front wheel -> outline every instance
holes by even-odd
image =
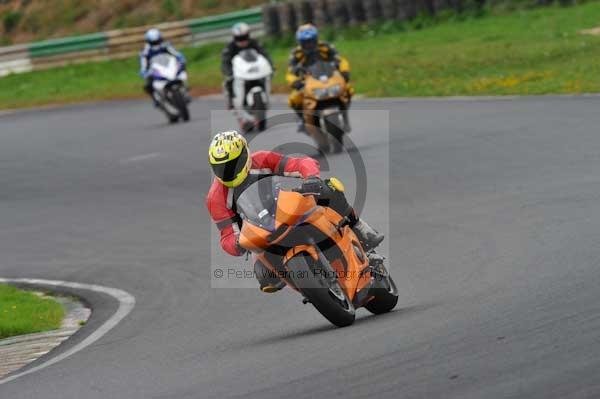
[[[257,123],[258,130],[261,132],[266,130],[266,110],[267,106],[263,100],[263,95],[260,91],[256,93],[254,93],[254,97],[253,114]]]
[[[395,283],[393,279],[383,264],[380,264],[373,273],[377,283],[377,287],[372,288],[371,291],[373,298],[367,303],[364,306],[368,311],[374,314],[381,314],[389,312],[395,307],[398,301],[398,292]]]
[[[333,275],[325,270],[330,269],[316,262],[307,254],[306,256],[298,255],[288,261],[287,267],[291,274],[290,278],[292,281],[305,297],[324,317],[337,327],[343,327],[351,325],[355,319],[355,310],[351,301],[339,283],[336,277],[330,278]]]
[[[328,136],[326,132],[324,132],[320,123],[320,117],[311,116],[312,120],[312,123],[307,122],[305,125],[306,130],[309,136],[311,136],[315,141],[318,147],[319,153],[326,154],[330,152],[330,146]],[[305,114],[303,117],[306,118]]]
[[[190,116],[188,107],[187,102],[185,97],[179,88],[172,91],[172,99],[175,106],[179,110],[179,115],[183,121],[190,121]]]
[[[334,153],[340,153],[343,149],[344,132],[340,124],[340,114],[337,112],[324,116],[324,126],[327,133],[330,139],[332,145],[332,149]]]

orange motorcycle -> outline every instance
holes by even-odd
[[[307,131],[315,140],[320,150],[326,153],[330,151],[339,152],[343,150],[344,131],[342,127],[342,109],[348,106],[350,99],[348,85],[342,75],[337,69],[334,63],[320,60],[308,67],[304,74],[305,82],[303,96],[303,102],[304,118]]]
[[[394,308],[398,300],[396,285],[383,263],[383,259],[370,263],[368,257],[348,223],[348,219],[329,208],[317,205],[314,194],[302,193],[302,179],[290,177],[268,175],[263,177],[257,177],[234,199],[237,209],[243,221],[239,242],[242,247],[252,252],[256,261],[261,262],[276,276],[280,278],[304,297],[303,302],[312,304],[325,318],[338,327],[348,326],[355,321],[355,308],[363,307],[375,314],[387,313]]]

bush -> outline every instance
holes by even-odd
[[[167,18],[174,17],[178,18],[182,18],[183,14],[179,2],[172,0],[163,0],[161,4],[161,8]]]
[[[21,19],[22,15],[19,11],[17,11],[9,10],[3,17],[3,21],[4,31],[8,33],[12,31],[19,23]]]

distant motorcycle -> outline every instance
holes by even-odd
[[[177,58],[169,54],[161,54],[152,58],[150,65],[150,72],[153,77],[153,94],[160,108],[165,114],[170,123],[174,123],[180,120],[189,121],[190,117],[188,106],[190,99],[187,86],[187,73],[184,68],[184,64],[180,62]]]
[[[236,115],[240,124],[241,130],[246,133],[256,129],[263,132],[266,128],[266,114],[269,103],[269,96],[271,89],[271,78],[273,70],[268,60],[254,49],[247,49],[242,51],[234,57],[232,61],[233,73],[233,87],[234,97],[233,101]]]
[[[315,139],[320,150],[326,153],[330,151],[337,153],[343,150],[344,131],[342,127],[342,108],[348,106],[350,100],[348,93],[346,81],[333,63],[325,61],[317,61],[304,71],[305,80],[304,91],[304,102],[303,107],[305,120],[309,121],[306,125],[307,132]]]

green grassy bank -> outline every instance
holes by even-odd
[[[485,11],[483,15],[458,17],[451,15],[434,19],[419,19],[406,24],[387,24],[324,33],[324,38],[333,40],[341,53],[347,56],[352,64],[353,78],[358,92],[367,96],[425,96],[535,94],[600,92],[600,37],[579,34],[579,30],[600,26],[600,2],[591,2],[579,6],[563,8],[558,6],[523,10]],[[138,76],[137,58],[126,60],[85,64],[0,78],[0,108],[10,108],[98,99],[141,97],[141,81]],[[220,44],[183,50],[188,58],[191,83],[196,93],[219,92],[221,78],[219,70]],[[276,90],[285,90],[283,78],[291,40],[278,40],[267,44],[277,63]]]

